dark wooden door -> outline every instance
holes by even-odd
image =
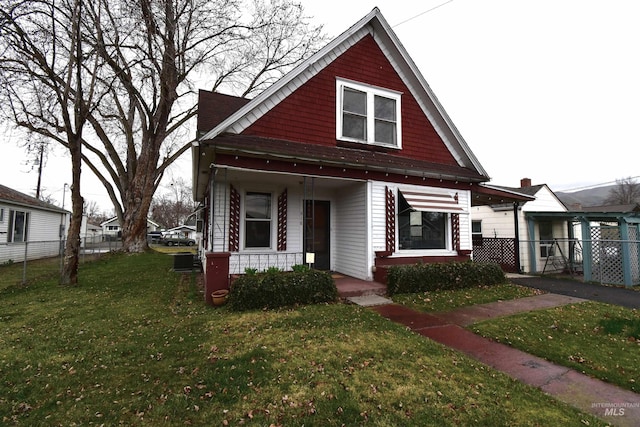
[[[313,267],[319,270],[330,270],[330,201],[311,201],[307,200],[305,203],[305,234],[304,238],[305,246],[305,252],[315,254],[315,261]]]

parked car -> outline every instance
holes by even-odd
[[[148,243],[160,243],[160,242],[162,238],[162,233],[159,231],[149,231],[147,235]]]
[[[192,246],[196,244],[195,240],[184,236],[180,234],[165,234],[159,242],[167,246],[176,246],[183,245]]]

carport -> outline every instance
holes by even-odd
[[[585,282],[599,282],[605,284],[623,285],[629,287],[640,284],[640,207],[636,205],[620,206],[585,208],[581,211],[557,212],[527,212],[525,215],[528,227],[532,231],[536,220],[566,219],[569,237],[581,251],[573,251],[563,256],[570,265],[581,264]],[[535,259],[530,260],[535,264]]]

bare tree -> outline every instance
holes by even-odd
[[[74,56],[66,40],[51,38],[52,27],[65,25],[54,20],[36,25],[26,17],[35,6],[66,12],[66,28],[78,28],[83,45],[81,71],[95,80],[92,96],[74,87],[65,92],[70,101],[70,112],[75,102],[86,113],[90,128],[81,134],[82,160],[96,175],[107,190],[122,225],[124,251],[140,252],[147,247],[146,222],[153,196],[167,167],[190,147],[191,120],[196,114],[196,86],[228,91],[243,96],[250,96],[263,89],[314,52],[324,40],[320,27],[311,26],[301,6],[292,0],[116,0],[0,0],[0,8],[4,11],[0,25],[0,55],[14,59],[10,66],[0,65],[4,85],[15,86],[0,101],[0,105],[12,105],[7,116],[30,131],[46,136],[72,149],[62,117],[62,108],[53,109],[55,113],[44,120],[29,111],[34,104],[41,113],[52,106],[56,91],[65,87],[63,80],[55,87],[27,92],[18,89],[26,82],[21,78],[40,57],[65,56],[70,64]],[[17,22],[35,39],[38,52],[18,51],[14,45],[20,43],[21,35],[4,21]],[[73,26],[75,3],[82,4],[83,12],[81,25]],[[44,71],[27,82],[48,77]],[[64,75],[55,69],[56,76]]]
[[[86,61],[83,50],[82,35],[87,29],[83,29],[82,0],[69,0],[60,8],[55,3],[39,2],[3,2],[0,11],[1,53],[0,66],[0,78],[5,88],[2,112],[33,134],[53,138],[68,149],[71,157],[72,184],[71,188],[72,214],[65,249],[64,263],[60,279],[61,284],[77,285],[77,278],[83,201],[80,190],[80,179],[82,156],[83,129],[89,117],[99,65],[97,55],[94,61]]]
[[[177,178],[172,180],[170,184],[165,187],[167,191],[161,194],[156,194],[151,204],[152,219],[166,228],[172,228],[184,224],[189,216],[194,212],[196,205],[191,196],[191,187],[181,178]]]
[[[605,202],[608,205],[624,205],[640,203],[640,184],[633,177],[621,178],[623,179],[616,180],[616,185],[610,190]]]
[[[84,208],[84,213],[87,217],[88,222],[98,225],[110,218],[108,214],[101,210],[97,202],[93,201],[85,201]]]

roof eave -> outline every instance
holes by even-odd
[[[324,166],[332,166],[346,168],[366,170],[428,178],[477,183],[485,182],[486,178],[482,176],[473,177],[465,176],[459,174],[444,172],[432,172],[426,169],[406,167],[402,168],[391,166],[374,165],[369,163],[359,163],[326,159],[320,159],[313,157],[299,156],[276,153],[270,153],[261,151],[242,149],[225,149],[218,147],[216,151],[220,152],[225,151],[230,154],[235,154],[264,159],[273,159],[313,164],[321,164]],[[215,167],[220,167],[225,166],[213,163]]]

